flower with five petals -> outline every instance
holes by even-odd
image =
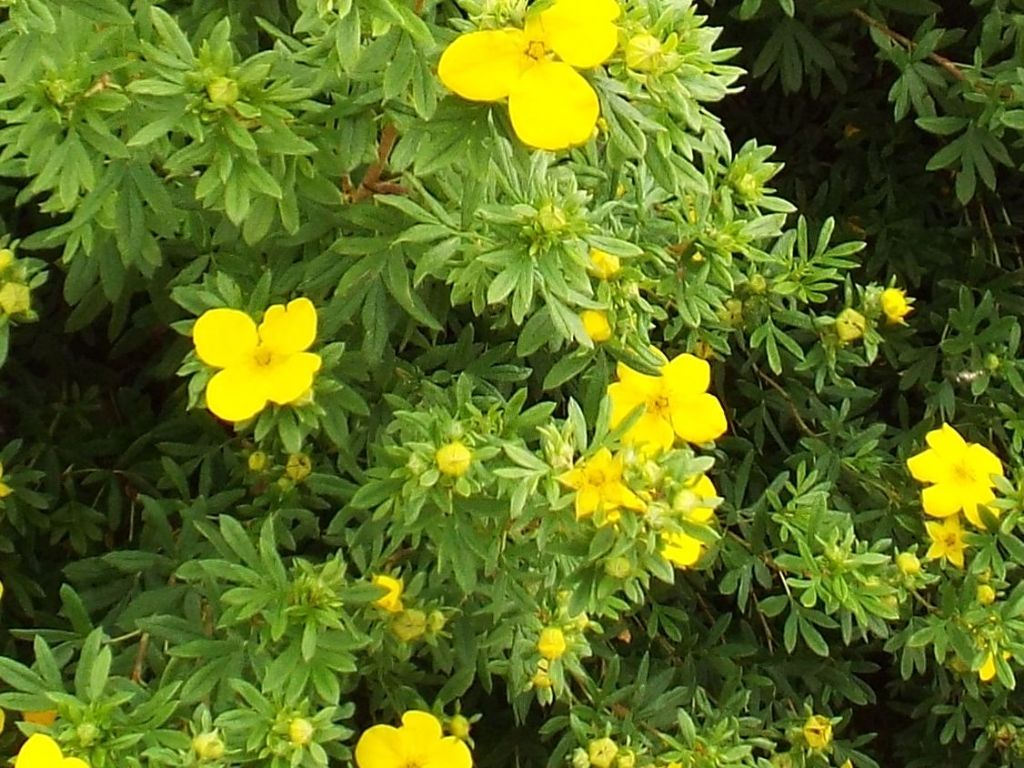
[[[321,356],[306,351],[315,341],[317,326],[317,310],[307,298],[292,300],[287,306],[278,304],[268,308],[259,327],[246,313],[234,309],[220,308],[208,310],[196,321],[192,334],[198,358],[211,367],[222,369],[212,377],[206,388],[207,406],[218,418],[239,423],[256,415],[270,402],[283,405],[302,400],[310,390],[314,376],[321,366]]]
[[[922,504],[926,513],[932,516],[943,518],[955,515],[962,510],[972,524],[981,528],[980,508],[988,506],[995,498],[993,477],[1004,475],[1001,460],[981,444],[969,443],[950,425],[944,423],[941,428],[927,433],[926,440],[929,448],[907,460],[908,469],[915,479],[932,485],[922,490]],[[996,509],[989,507],[994,515]]]
[[[465,743],[453,736],[443,736],[442,726],[436,717],[426,711],[412,710],[402,715],[402,726],[398,728],[387,725],[375,725],[363,733],[355,747],[355,761],[358,768],[472,768],[472,755]]]
[[[621,12],[616,0],[557,0],[551,7],[528,15],[524,29],[512,28],[475,31],[461,35],[446,48],[439,62],[438,73],[444,85],[461,97],[471,101],[492,102],[508,99],[509,113],[515,133],[526,144],[539,149],[559,150],[586,143],[591,137],[599,115],[599,103],[594,88],[575,70],[596,68],[611,56],[618,44],[618,30],[614,22]]]
[[[606,522],[616,522],[620,516],[619,509],[624,508],[641,511],[645,506],[642,500],[622,482],[623,460],[621,456],[613,456],[608,448],[602,448],[592,456],[558,477],[559,481],[576,491],[575,504],[576,519],[581,519],[591,516],[598,510],[604,511]]]
[[[659,350],[653,350],[664,362],[659,376],[650,376],[637,372],[620,362],[617,367],[619,381],[609,385],[608,392],[612,402],[611,420],[613,427],[621,423],[640,405],[644,408],[643,414],[624,436],[625,442],[637,445],[648,454],[670,449],[677,437],[691,443],[707,443],[722,435],[727,429],[725,413],[717,398],[707,392],[710,381],[710,367],[707,362],[689,354],[681,354],[669,362]]]

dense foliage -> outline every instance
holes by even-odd
[[[1020,217],[1024,155],[1024,7],[1016,0],[934,3],[927,0],[538,0],[47,0],[0,0],[0,665],[1,751],[23,768],[205,765],[381,768],[491,766],[643,767],[1024,765],[1024,708],[1014,677],[1024,660],[1024,444]]]

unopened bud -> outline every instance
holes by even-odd
[[[192,741],[192,748],[200,761],[212,761],[221,759],[225,752],[225,746],[218,733],[215,731],[196,735]]]

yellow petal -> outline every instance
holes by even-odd
[[[259,327],[259,337],[265,348],[276,355],[288,355],[304,351],[310,347],[315,339],[317,328],[317,313],[315,307],[309,299],[300,298],[292,301],[287,305],[273,305],[266,310],[263,321]]]
[[[572,489],[578,489],[582,487],[585,482],[585,474],[583,468],[577,467],[558,476],[557,480],[566,486]]]
[[[447,47],[441,57],[438,68],[438,75],[445,86],[463,98],[474,101],[496,101],[508,96],[514,85],[534,62],[526,54],[527,43],[522,31],[513,29],[480,31],[463,34]]]
[[[273,362],[265,368],[265,395],[268,400],[280,405],[291,403],[303,397],[312,385],[315,373],[321,368],[321,357],[313,353],[301,352]]]
[[[206,394],[207,407],[218,417],[226,421],[239,422],[250,418],[260,412],[267,404],[267,384],[266,377],[260,374],[256,366],[235,366],[218,372],[207,385]]]
[[[699,560],[703,546],[698,539],[683,533],[668,533],[663,535],[664,546],[662,550],[663,557],[679,568],[690,568]]]
[[[59,768],[90,768],[88,764],[82,759],[74,757],[70,757],[64,759]]]
[[[15,761],[14,768],[55,768],[60,765],[63,758],[62,753],[57,743],[48,735],[38,733],[31,735],[21,748]]]
[[[670,421],[655,414],[644,414],[639,420],[625,435],[624,441],[641,447],[646,453],[651,454],[670,449],[675,441],[675,432]]]
[[[433,748],[429,752],[424,763],[422,763],[422,768],[472,768],[472,757],[467,745],[457,738],[449,736],[444,738]]]
[[[929,446],[942,453],[948,454],[950,458],[954,458],[958,455],[965,449],[967,444],[963,438],[953,427],[948,424],[944,423],[939,429],[930,431],[926,434],[926,441]]]
[[[665,381],[665,385],[672,394],[693,396],[706,392],[710,384],[710,365],[706,361],[689,354],[681,354],[664,366],[662,370],[662,375]]]
[[[611,424],[613,428],[622,423],[634,409],[645,404],[648,398],[648,392],[658,386],[659,379],[652,377],[643,377],[643,379],[650,379],[651,384],[641,381],[641,386],[635,386],[636,380],[615,382],[609,385],[607,392],[611,402]],[[640,373],[634,376],[642,376]]]
[[[967,449],[966,461],[971,470],[991,484],[990,476],[1003,476],[1003,467],[999,458],[987,448],[978,444],[971,444]]]
[[[236,309],[218,308],[204,312],[196,322],[193,328],[192,334],[198,357],[206,364],[215,367],[224,368],[243,363],[251,359],[258,344],[256,323],[246,314]]]
[[[617,3],[598,0],[564,0],[539,14],[539,23],[546,48],[550,48],[565,62],[575,67],[587,69],[600,65],[614,53],[618,43],[618,27],[611,21],[618,16],[619,9]],[[615,15],[609,17],[609,12],[612,8]]]
[[[597,488],[591,485],[586,485],[577,492],[575,502],[575,513],[577,519],[581,519],[591,516],[597,510],[601,503],[601,495]]]
[[[721,404],[715,396],[707,393],[684,399],[670,398],[672,425],[677,435],[688,442],[698,444],[710,442],[724,434],[727,429],[727,420]]]
[[[941,483],[924,489],[921,495],[922,505],[926,513],[934,517],[947,517],[957,514],[962,507],[961,497],[957,486],[951,484]]]
[[[907,459],[907,466],[913,478],[921,482],[938,483],[950,481],[953,471],[953,465],[949,458],[935,449],[927,449],[922,452]]]
[[[990,487],[982,482],[961,487],[961,502],[965,515],[972,524],[979,528],[983,528],[983,522],[981,518],[979,507],[987,507],[995,499],[995,495]],[[991,507],[990,512],[998,518],[999,511],[997,508]]]
[[[542,62],[526,70],[512,88],[509,98],[510,117],[517,136],[529,146],[549,150],[559,150],[586,143],[592,135],[599,113],[599,105],[597,95],[589,83],[570,66],[561,62]]]
[[[358,768],[405,768],[407,764],[401,751],[401,739],[398,729],[387,725],[377,725],[370,728],[362,734],[356,746],[355,753],[355,760]]]
[[[996,663],[994,654],[990,652],[986,657],[984,663],[978,671],[979,678],[983,682],[988,682],[995,678],[996,674]]]

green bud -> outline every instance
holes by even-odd
[[[238,84],[235,80],[220,75],[209,82],[206,89],[209,100],[214,104],[221,107],[233,105],[238,99],[240,94]]]
[[[631,69],[642,72],[651,72],[661,69],[664,65],[665,59],[662,49],[662,42],[656,37],[647,33],[632,36],[625,46],[625,59],[627,66]]]
[[[395,616],[390,625],[391,632],[400,640],[407,643],[420,639],[426,632],[428,627],[427,615],[422,611],[417,609],[408,609],[403,611]]]

